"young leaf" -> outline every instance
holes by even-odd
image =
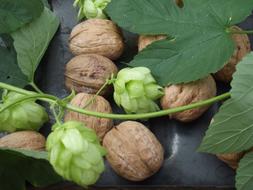
[[[16,53],[12,50],[2,47],[0,47],[0,81],[3,82],[17,86],[22,88],[28,84],[28,81],[26,76],[22,73],[17,64],[16,57]]]
[[[239,190],[252,190],[253,184],[253,153],[248,153],[241,161],[240,159],[239,168],[237,169],[236,180],[236,189]]]
[[[48,161],[44,160],[44,158],[40,159],[35,158],[27,157],[20,153],[14,150],[8,150],[0,149],[0,189],[7,190],[26,190],[26,181],[37,187],[41,187],[56,183],[62,180],[54,171]],[[32,153],[35,155],[39,154],[35,151]],[[10,183],[10,180],[13,180],[13,183]],[[36,155],[32,157],[37,157]]]
[[[33,82],[35,72],[45,52],[59,25],[59,20],[49,9],[45,8],[44,11],[40,17],[31,23],[17,31],[11,34],[14,40],[14,46],[16,50],[17,54],[18,65],[22,71],[28,78],[29,82]]]
[[[39,17],[43,10],[44,6],[41,0],[10,0],[0,0],[0,33],[9,33],[14,31],[28,23],[29,23],[36,18]]]
[[[237,71],[234,75],[234,78],[231,85],[232,87],[231,94],[232,98],[224,103],[221,107],[219,113],[214,117],[214,121],[209,128],[199,149],[200,151],[212,153],[222,153],[239,152],[250,149],[253,145],[253,119],[252,115],[253,111],[253,104],[252,100],[253,94],[253,89],[252,85],[253,77],[252,73],[253,67],[253,52],[252,52],[244,58],[237,66]]]
[[[142,66],[149,67],[157,79],[160,84],[165,85],[169,83],[177,83],[193,81],[203,77],[220,69],[231,56],[234,49],[234,43],[231,37],[231,33],[228,31],[231,26],[243,20],[250,14],[253,7],[253,0],[245,0],[243,4],[236,0],[190,0],[184,1],[184,7],[180,8],[176,5],[174,0],[161,0],[157,1],[149,0],[112,0],[107,9],[107,12],[112,19],[122,27],[132,32],[143,34],[165,34],[176,37],[173,41],[166,40],[155,43],[138,55],[130,64],[132,66]]]

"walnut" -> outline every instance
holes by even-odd
[[[236,169],[238,168],[239,162],[244,155],[246,153],[242,152],[240,153],[235,153],[221,154],[217,155],[218,158],[230,166],[231,168]]]
[[[149,45],[156,41],[158,41],[166,38],[166,36],[164,35],[157,35],[143,36],[143,35],[139,37],[138,44],[138,50],[140,51],[147,47]]]
[[[209,76],[203,79],[194,82],[183,84],[171,85],[165,88],[164,95],[161,100],[161,105],[163,109],[167,109],[172,108],[183,106],[190,104],[208,99],[214,97],[216,94],[216,84],[213,78],[209,74]],[[184,122],[189,122],[194,120],[201,116],[209,107],[210,106],[205,106],[207,107],[203,107],[185,111],[179,113],[171,114],[170,117],[178,120]]]
[[[44,150],[45,146],[45,137],[40,134],[40,133],[33,131],[21,131],[19,132],[15,132],[0,138],[0,147],[11,148],[17,148],[31,150]]]
[[[118,70],[117,69],[117,68],[113,62],[107,58],[99,55],[92,54],[88,54],[86,55],[81,55],[77,56],[70,60],[66,66],[65,77],[65,81],[66,87],[70,90],[74,89],[77,92],[85,92],[91,94],[95,94],[103,85],[106,81],[106,80],[110,78],[112,74],[116,75]],[[107,94],[110,90],[110,86],[106,87],[101,93],[101,95]]]
[[[70,50],[74,55],[87,54],[97,54],[102,55],[110,59],[114,60],[120,57],[123,52],[124,46],[123,40],[119,29],[112,21],[104,19],[89,19],[75,26],[71,33],[69,41]]]
[[[113,125],[113,121],[110,119],[94,117],[82,114],[76,112],[68,111],[65,115],[65,122],[68,121],[78,121],[82,122],[88,127],[94,129],[96,133],[99,137],[102,140],[105,134],[111,129]],[[110,105],[108,101],[102,97],[98,95],[91,103],[90,100],[95,96],[90,94],[82,93],[78,93],[72,100],[70,104],[77,107],[84,108],[88,110],[93,111],[107,113],[112,113],[112,110]],[[86,106],[90,101],[90,103],[86,108]]]
[[[217,80],[222,81],[227,83],[231,81],[236,70],[236,66],[243,58],[246,55],[251,51],[250,45],[250,41],[248,36],[246,35],[248,34],[234,34],[232,37],[236,45],[236,49],[234,51],[233,55],[223,68],[214,75]],[[237,30],[241,30],[239,27],[235,26],[233,28]]]
[[[107,149],[108,153],[106,157],[112,168],[121,176],[129,180],[134,181],[141,181],[149,177],[154,174],[159,170],[162,165],[164,158],[164,151],[161,145],[154,135],[143,125],[140,123],[132,121],[126,121],[117,126],[107,133],[103,141],[103,146]]]

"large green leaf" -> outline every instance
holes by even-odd
[[[252,190],[253,186],[253,153],[249,153],[240,161],[239,166],[238,170],[237,168],[236,182],[236,186],[237,190]]]
[[[0,149],[0,189],[7,190],[26,190],[26,181],[37,187],[41,187],[56,183],[62,180],[54,171],[48,161],[44,159],[44,158],[40,152],[33,151],[33,156],[26,156],[26,154],[14,150],[6,149]],[[12,181],[12,183],[9,182]]]
[[[36,20],[24,27],[19,30],[11,34],[14,40],[14,46],[16,50],[17,54],[18,65],[22,71],[28,78],[29,82],[33,82],[35,72],[45,52],[59,25],[59,19],[47,8],[45,8],[41,16]]]
[[[8,49],[4,47],[0,47],[0,81],[3,82],[14,85],[19,87],[23,87],[27,85],[28,83],[27,77],[22,73],[18,66],[16,59],[16,54],[12,49]]]
[[[228,31],[231,26],[243,20],[250,14],[253,7],[253,0],[244,0],[242,4],[239,0],[190,0],[184,1],[184,7],[180,8],[176,5],[174,0],[161,0],[157,1],[149,0],[112,0],[107,9],[107,12],[112,19],[122,27],[132,32],[143,34],[166,34],[174,37],[173,41],[165,40],[154,44],[139,54],[130,64],[132,66],[145,66],[150,68],[160,84],[165,85],[169,83],[177,83],[193,81],[203,77],[220,69],[231,56],[234,49],[234,43],[231,37],[231,33]]]
[[[220,69],[224,64],[228,60],[232,54],[234,50],[234,44],[231,39],[230,34],[222,32],[224,33],[212,38],[201,41],[197,40],[199,39],[189,41],[188,38],[179,38],[171,40],[164,40],[156,42],[137,55],[134,59],[130,64],[132,66],[144,66],[150,68],[152,72],[158,83],[164,86],[168,85],[170,83],[175,83],[188,82],[203,78],[209,73],[213,73]]]
[[[9,33],[14,31],[28,23],[29,23],[36,18],[39,17],[43,10],[44,6],[41,0],[0,0],[0,33]]]
[[[200,151],[212,153],[218,153],[239,152],[250,149],[253,145],[253,103],[252,99],[253,95],[253,87],[252,85],[253,77],[252,73],[253,69],[253,52],[252,52],[242,60],[237,67],[237,71],[234,75],[234,78],[232,82],[232,87],[231,94],[232,98],[224,103],[221,107],[218,114],[214,117],[214,121],[209,128],[199,149]]]

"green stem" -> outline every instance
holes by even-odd
[[[236,34],[253,34],[253,30],[246,30],[248,31],[244,30],[240,31],[241,30],[235,30],[231,29],[230,28],[229,33]]]
[[[83,108],[84,109],[88,107],[92,102],[93,104],[93,102],[97,97],[104,89],[109,83],[109,80],[107,80],[101,87],[97,92],[86,104]]]
[[[34,82],[30,82],[32,83],[29,83],[34,89],[35,90],[39,93],[42,94],[44,94],[38,87]]]
[[[51,96],[47,95],[39,94],[36,94],[32,95],[27,95],[24,97],[19,98],[9,103],[8,103],[2,107],[0,109],[0,113],[4,112],[5,110],[10,108],[18,104],[28,100],[35,100],[41,98],[51,98]]]
[[[66,104],[66,109],[83,114],[87,115],[92,116],[103,118],[115,119],[124,120],[129,120],[146,119],[159,117],[164,116],[171,114],[188,110],[201,107],[207,106],[225,99],[227,99],[230,97],[230,93],[224,93],[223,95],[217,96],[213,98],[202,101],[184,106],[179,107],[165,110],[155,112],[139,114],[109,114],[98,112],[94,112],[82,109],[68,104],[67,106]]]
[[[92,116],[103,118],[115,119],[126,120],[130,120],[145,119],[158,117],[165,116],[171,114],[188,110],[201,107],[207,106],[220,101],[223,100],[230,98],[230,93],[224,93],[224,94],[202,101],[184,106],[179,107],[160,111],[156,112],[139,114],[110,114],[86,110],[78,107],[67,104],[59,105],[61,106],[71,111],[72,111],[87,115]],[[37,94],[38,96],[42,94],[40,94],[36,93],[22,89],[3,83],[0,82],[0,88],[2,88],[19,93],[26,95],[33,95]],[[51,103],[53,103],[57,104],[59,100],[59,99],[53,96],[49,95],[46,97],[42,98],[38,98],[38,99]]]

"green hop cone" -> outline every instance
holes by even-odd
[[[111,0],[77,0],[74,2],[74,6],[79,6],[79,10],[78,17],[80,20],[85,17],[86,18],[95,18],[106,19],[107,17],[103,11]]]
[[[156,84],[156,82],[151,73],[149,69],[144,67],[137,67],[133,68],[126,68],[121,70],[118,74],[116,79],[113,84],[114,86],[114,99],[118,106],[122,106],[127,113],[146,113],[155,111],[159,110],[159,108],[155,101],[160,98],[163,94],[162,87]]]
[[[4,111],[0,113],[0,131],[12,132],[22,130],[33,130],[37,131],[44,123],[48,121],[48,115],[44,107],[43,107],[38,104],[33,100],[28,100],[23,102],[22,102],[10,107]],[[3,95],[2,104],[0,104],[0,108],[1,108],[25,96],[17,93],[11,92]]]
[[[106,153],[105,149],[101,146],[98,138],[94,130],[91,129],[84,126],[83,123],[73,121],[69,121],[61,125],[55,124],[53,127],[53,132],[48,136],[46,147],[49,153],[49,160],[52,165],[57,173],[66,179],[74,182],[84,187],[94,184],[98,179],[100,175],[104,170],[104,166],[103,157]]]

